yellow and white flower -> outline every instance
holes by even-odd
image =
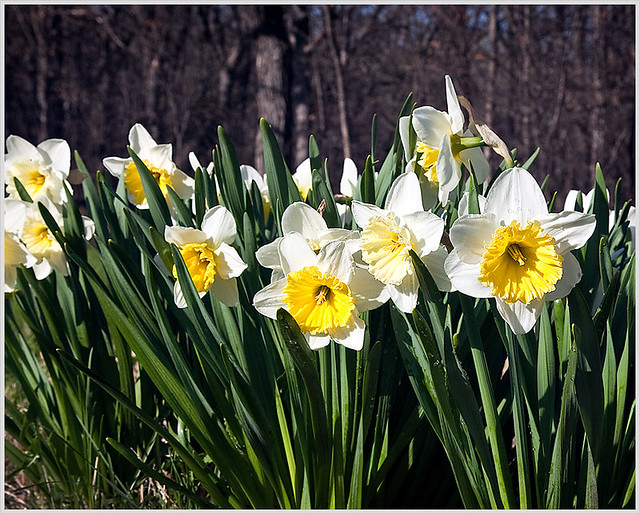
[[[157,144],[145,128],[140,124],[134,124],[129,133],[129,141],[131,149],[144,163],[158,184],[170,208],[174,209],[167,187],[172,187],[180,198],[188,199],[192,196],[194,188],[194,180],[179,169],[172,161],[172,146],[168,144]],[[148,209],[148,205],[139,173],[135,164],[131,158],[108,157],[102,160],[105,167],[114,177],[123,177],[129,200],[137,207],[141,209]]]
[[[364,341],[365,324],[358,314],[377,307],[387,300],[382,284],[363,269],[356,266],[351,253],[344,241],[334,241],[327,244],[317,253],[312,250],[303,236],[297,232],[283,236],[279,249],[282,259],[283,278],[272,283],[256,293],[253,304],[260,313],[275,320],[278,308],[284,308],[294,317],[312,349],[319,349],[329,344],[331,340],[355,350],[361,349]]]
[[[411,312],[417,304],[419,284],[409,251],[413,249],[426,265],[440,289],[450,290],[450,284],[443,267],[446,251],[440,244],[444,229],[444,221],[434,214],[423,210],[418,177],[413,173],[404,173],[395,180],[388,193],[384,209],[357,201],[352,201],[352,210],[355,221],[363,229],[360,240],[363,261],[368,265],[368,271],[377,279],[385,284],[385,288],[396,306],[404,312]]]
[[[307,204],[302,202],[295,202],[286,208],[280,220],[283,234],[297,233],[301,234],[309,246],[316,254],[327,244],[332,241],[341,240],[347,242],[347,247],[352,253],[358,250],[358,232],[345,229],[329,228],[323,218],[317,211]],[[272,242],[260,247],[256,253],[256,259],[262,266],[273,270],[272,281],[282,278],[283,268],[279,247],[283,238],[279,237]]]
[[[198,293],[202,298],[210,289],[220,301],[229,306],[236,306],[239,300],[237,284],[237,278],[247,267],[235,248],[230,245],[234,242],[236,235],[236,226],[232,214],[223,206],[216,206],[207,211],[203,218],[200,230],[188,227],[173,226],[165,228],[165,240],[177,246],[183,258]],[[174,299],[177,306],[183,308],[187,306],[179,281],[175,280],[174,289]],[[177,280],[175,265],[172,271],[173,275]]]
[[[20,238],[29,252],[36,258],[36,262],[33,266],[34,274],[38,280],[44,279],[54,270],[66,276],[69,272],[65,256],[62,248],[44,221],[36,203],[27,203],[26,212],[20,232]],[[58,206],[47,200],[42,202],[58,225],[62,228],[63,224],[62,214]],[[92,239],[94,231],[94,222],[86,216],[82,216],[86,240]]]
[[[17,277],[17,268],[22,265],[26,268],[32,267],[36,264],[37,260],[28,250],[20,238],[26,217],[27,211],[27,207],[25,203],[19,200],[9,198],[5,198],[4,203],[4,293],[10,292],[15,289]]]
[[[549,214],[543,193],[534,178],[524,168],[512,168],[499,175],[488,194],[481,214],[469,214],[459,217],[451,227],[450,236],[454,249],[446,259],[445,268],[455,288],[465,294],[479,298],[494,297],[499,312],[516,334],[527,333],[535,325],[545,301],[551,301],[566,296],[579,281],[582,275],[580,264],[570,252],[584,245],[595,229],[595,216],[571,211]]]
[[[473,167],[478,183],[484,183],[490,171],[488,162],[481,148],[467,148],[462,144],[462,138],[473,136],[472,132],[464,130],[464,116],[451,79],[447,74],[445,78],[447,106],[447,112],[440,111],[430,106],[419,107],[413,111],[412,115],[399,118],[399,130],[408,163],[406,171],[418,172],[423,192],[423,201],[425,208],[430,208],[439,201],[444,205],[448,202],[451,192],[455,190],[462,176],[461,167],[462,162],[468,168]],[[414,148],[410,148],[410,123],[418,137]]]
[[[7,138],[6,144],[7,154],[5,154],[5,182],[7,186],[7,194],[12,198],[21,199],[16,189],[14,178],[18,179],[35,202],[46,199],[57,205],[62,204],[67,199],[63,188],[67,187],[70,191],[70,186],[66,179],[69,174],[71,153],[68,143],[61,139],[50,139],[42,142],[36,147],[19,136],[11,135]]]

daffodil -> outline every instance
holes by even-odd
[[[358,175],[357,168],[353,160],[349,158],[345,158],[343,166],[343,171],[339,186],[340,195],[351,200],[353,199],[358,187]],[[337,203],[336,205],[339,215],[344,226],[350,226],[352,216],[350,210],[350,206],[344,203]]]
[[[28,250],[20,238],[26,217],[27,211],[27,207],[25,203],[19,200],[9,198],[5,198],[4,203],[4,293],[10,292],[15,289],[17,278],[17,267],[22,266],[28,268],[32,267],[36,264],[37,260]]]
[[[352,252],[357,251],[357,241],[359,234],[355,231],[345,229],[329,228],[321,215],[309,205],[302,202],[295,202],[286,208],[280,220],[283,234],[297,233],[301,234],[311,249],[317,254],[326,244],[332,241],[339,240],[345,241]],[[283,238],[281,237],[257,249],[256,258],[261,265],[274,271],[272,280],[282,279],[282,264],[279,246]]]
[[[309,157],[296,167],[296,172],[291,175],[298,189],[303,200],[307,201],[306,200],[308,193],[312,188],[312,171]]]
[[[62,204],[66,199],[64,188],[71,188],[67,180],[70,169],[70,149],[68,143],[61,139],[50,139],[42,142],[36,147],[19,136],[11,135],[7,139],[6,144],[7,154],[5,154],[5,182],[7,186],[7,193],[11,198],[20,199],[15,184],[15,177],[19,180],[34,202],[45,199],[57,205]]]
[[[428,106],[418,107],[411,115],[399,119],[399,129],[406,157],[408,162],[406,170],[418,173],[423,191],[423,200],[425,208],[431,208],[438,200],[444,205],[448,202],[451,192],[455,190],[462,176],[461,164],[473,169],[478,183],[484,183],[490,170],[488,162],[481,149],[469,145],[482,144],[481,138],[467,145],[465,139],[474,135],[464,129],[464,116],[451,79],[447,74],[445,79],[447,106],[447,113]],[[414,148],[410,148],[410,123],[416,134],[417,140]]]
[[[516,334],[526,333],[534,326],[546,301],[551,301],[566,296],[579,281],[582,275],[580,264],[570,252],[583,246],[595,229],[595,216],[571,211],[549,214],[543,193],[534,178],[524,168],[512,168],[499,175],[488,194],[481,214],[469,214],[459,217],[451,227],[450,236],[454,249],[446,259],[445,268],[455,288],[465,294],[480,298],[494,297],[499,312]]]
[[[54,270],[66,276],[68,272],[67,262],[62,248],[43,219],[38,207],[35,203],[27,203],[24,222],[20,230],[20,238],[28,251],[36,258],[36,262],[33,266],[34,274],[38,280],[44,279]],[[62,228],[63,224],[62,214],[58,206],[49,201],[41,201],[58,225]],[[86,216],[82,216],[86,240],[92,239],[94,231],[94,222]]]
[[[265,222],[268,218],[269,214],[271,211],[271,204],[269,194],[269,192],[265,178],[253,167],[249,165],[240,165],[241,177],[248,191],[250,191],[252,186],[251,184],[255,182],[260,192]]]
[[[275,319],[278,309],[284,308],[293,316],[312,349],[319,349],[329,344],[331,340],[355,350],[361,349],[364,341],[365,324],[358,314],[379,306],[387,300],[382,284],[377,281],[365,270],[356,266],[351,252],[343,241],[334,241],[327,244],[317,253],[313,251],[300,233],[292,233],[283,237],[279,245],[284,277],[270,284],[254,295],[253,303],[256,309],[265,316]]]
[[[131,149],[140,158],[151,173],[161,190],[170,208],[174,209],[173,204],[168,192],[168,187],[172,187],[179,197],[183,199],[188,199],[193,195],[194,180],[176,167],[172,160],[172,146],[168,144],[157,144],[145,128],[140,124],[134,124],[129,133],[129,141]],[[136,166],[131,158],[108,157],[102,160],[105,167],[114,177],[123,177],[129,200],[140,209],[147,209],[148,205],[140,175]]]
[[[202,298],[210,289],[220,301],[231,307],[237,305],[239,300],[237,284],[237,278],[247,267],[235,248],[230,245],[234,242],[236,235],[236,226],[232,214],[223,206],[215,206],[207,211],[204,215],[200,230],[188,227],[172,226],[165,227],[165,240],[177,246],[183,258],[198,293]],[[174,299],[177,306],[181,308],[187,307],[180,283],[176,280],[174,287]],[[172,274],[177,279],[177,273],[174,265]]]
[[[404,312],[411,312],[417,304],[419,286],[410,252],[412,249],[425,263],[439,287],[444,290],[451,289],[443,267],[446,250],[440,244],[444,229],[444,221],[434,214],[423,210],[418,177],[413,173],[404,173],[395,180],[388,193],[384,209],[357,201],[352,201],[352,210],[355,221],[362,229],[360,245],[363,260],[368,266],[368,271],[378,280],[382,282],[396,306]]]

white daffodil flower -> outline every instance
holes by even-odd
[[[349,158],[345,158],[343,166],[343,171],[339,187],[339,191],[341,195],[350,199],[353,199],[358,187],[358,175],[357,168],[353,160]],[[344,226],[348,226],[351,222],[352,215],[351,214],[349,205],[341,203],[337,203],[336,206],[341,220]]]
[[[298,189],[303,200],[307,201],[306,200],[308,193],[312,188],[312,171],[309,157],[296,167],[296,172],[291,175]]]
[[[334,241],[327,244],[317,253],[312,250],[303,236],[297,232],[285,235],[279,246],[285,278],[273,282],[254,295],[253,303],[258,312],[275,320],[278,308],[284,308],[293,316],[312,349],[318,349],[328,345],[331,340],[355,350],[361,350],[364,341],[365,325],[358,313],[376,308],[387,300],[382,284],[376,280],[365,270],[356,266],[351,253],[344,241]]]
[[[185,262],[187,269],[201,298],[210,290],[221,301],[229,306],[236,306],[239,301],[237,278],[247,267],[235,248],[230,245],[234,242],[236,235],[236,224],[230,212],[224,206],[215,206],[204,214],[200,230],[188,227],[170,226],[165,227],[165,240],[177,246]],[[179,281],[175,280],[174,289],[174,299],[177,306],[182,309],[187,306]],[[174,266],[172,274],[177,280],[177,271]]]
[[[11,135],[6,140],[5,169],[5,182],[7,186],[7,193],[11,198],[20,199],[15,184],[14,177],[19,180],[34,202],[45,199],[57,205],[62,204],[66,199],[64,188],[71,190],[71,185],[66,180],[69,174],[71,153],[68,143],[61,139],[50,139],[42,142],[36,147],[19,136]]]
[[[459,217],[451,227],[450,236],[454,249],[446,259],[445,268],[455,288],[464,294],[480,298],[494,297],[499,312],[516,334],[527,333],[535,325],[545,301],[551,301],[566,296],[579,281],[582,275],[580,264],[570,252],[584,245],[595,229],[595,216],[571,211],[548,213],[546,201],[540,187],[528,171],[522,168],[512,168],[499,175],[488,194],[481,214],[469,214]]]
[[[360,240],[363,261],[368,265],[368,271],[377,279],[385,284],[385,288],[396,306],[404,312],[411,312],[417,305],[419,284],[409,251],[413,249],[426,265],[440,289],[450,291],[450,284],[443,267],[446,251],[440,244],[444,229],[444,221],[434,214],[423,210],[418,177],[413,173],[404,173],[395,180],[388,193],[384,209],[357,201],[352,201],[352,210],[355,221],[363,229]]]
[[[271,211],[271,205],[268,187],[265,178],[253,167],[249,165],[240,165],[240,169],[241,177],[248,191],[250,191],[252,186],[252,182],[255,182],[260,192],[265,220],[266,221]]]
[[[6,293],[15,290],[17,278],[17,268],[22,265],[26,268],[32,267],[36,264],[37,260],[28,250],[20,238],[26,217],[27,211],[27,207],[25,203],[19,200],[9,198],[5,198],[4,203],[4,292]]]
[[[158,184],[171,210],[175,209],[166,187],[171,186],[180,198],[187,199],[192,196],[194,188],[194,180],[179,169],[172,161],[172,146],[168,144],[157,144],[145,128],[140,124],[134,124],[129,133],[129,145],[133,151],[144,163]],[[119,178],[123,176],[128,198],[135,206],[141,209],[148,209],[148,205],[139,173],[135,164],[131,158],[108,157],[102,160],[105,168],[114,176]]]
[[[27,203],[24,222],[20,230],[20,238],[29,252],[36,258],[36,262],[33,266],[35,276],[39,281],[45,278],[54,270],[66,276],[69,272],[65,256],[62,248],[44,221],[36,203]],[[47,200],[42,202],[58,225],[62,228],[63,224],[62,214],[58,206]],[[84,236],[88,240],[93,237],[95,226],[93,221],[86,216],[82,217],[85,232]]]
[[[358,250],[358,232],[345,229],[329,228],[321,215],[309,205],[302,202],[295,202],[286,208],[281,219],[282,232],[286,235],[292,233],[298,233],[302,235],[311,249],[317,254],[329,242],[339,240],[345,241],[349,250],[353,253]],[[283,269],[282,258],[278,248],[283,238],[279,237],[272,242],[260,247],[256,253],[256,259],[262,266],[273,270],[272,281],[282,278]]]
[[[488,162],[481,148],[466,148],[461,143],[461,138],[473,136],[472,132],[464,130],[464,116],[451,79],[447,74],[445,79],[447,106],[447,112],[440,111],[430,106],[419,107],[413,111],[412,116],[400,117],[399,130],[408,163],[405,171],[414,171],[418,173],[423,192],[423,201],[425,208],[430,208],[439,201],[444,205],[448,202],[451,192],[455,190],[462,176],[461,167],[462,162],[468,168],[473,167],[478,183],[484,183],[490,171]],[[415,148],[409,147],[410,122],[417,136]]]

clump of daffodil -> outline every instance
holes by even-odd
[[[202,297],[210,290],[222,302],[229,306],[236,306],[239,300],[237,284],[237,278],[247,267],[235,248],[230,245],[234,242],[236,235],[236,224],[230,212],[224,206],[216,206],[205,212],[200,229],[188,227],[171,226],[165,227],[165,240],[176,245],[179,249],[198,294]],[[183,308],[187,306],[179,280],[175,280],[174,289],[174,299],[177,306]],[[173,276],[177,279],[177,272],[174,265],[172,272]]]
[[[34,202],[45,199],[57,205],[62,204],[66,198],[64,187],[71,189],[67,179],[70,169],[70,149],[68,143],[61,139],[50,139],[42,142],[36,147],[19,136],[11,135],[7,138],[6,145],[7,152],[4,159],[6,191],[10,198],[20,199],[14,179],[18,179]]]
[[[449,196],[456,188],[462,176],[461,163],[469,169],[473,168],[478,183],[484,183],[490,170],[488,162],[480,146],[485,144],[481,137],[474,137],[470,131],[464,129],[465,119],[451,79],[447,74],[445,79],[447,106],[447,113],[430,106],[419,107],[413,111],[412,115],[399,118],[399,129],[407,163],[406,171],[416,172],[419,176],[423,194],[424,208],[430,208],[436,204],[438,200],[444,205],[449,201]],[[410,144],[410,135],[411,127],[415,132],[417,139],[414,148]]]
[[[418,296],[418,281],[410,254],[411,249],[422,259],[439,287],[444,290],[450,290],[450,284],[444,271],[443,264],[446,257],[446,249],[440,245],[444,229],[444,221],[434,214],[423,210],[418,177],[413,173],[404,173],[395,180],[388,193],[384,210],[374,205],[356,201],[352,201],[352,210],[355,221],[363,229],[360,238],[360,246],[363,261],[368,265],[368,271],[378,280],[385,284],[385,288],[396,306],[404,312],[410,312],[416,307]]]
[[[9,198],[5,198],[4,203],[4,293],[10,292],[15,289],[17,278],[17,267],[22,266],[28,268],[32,267],[36,264],[37,260],[28,250],[20,238],[26,217],[27,211],[27,207],[25,203],[19,200]]]
[[[266,286],[254,296],[253,305],[262,314],[276,320],[277,309],[284,308],[293,316],[312,349],[318,349],[329,344],[331,340],[355,350],[362,349],[366,323],[359,317],[359,313],[378,307],[387,300],[383,286],[363,269],[356,266],[352,255],[344,241],[333,241],[322,247],[317,253],[311,249],[301,233],[292,233],[283,237],[279,245],[279,249],[284,277]]]
[[[481,214],[467,214],[459,217],[451,227],[450,236],[454,249],[446,259],[445,268],[455,288],[464,294],[480,298],[495,297],[498,311],[516,334],[527,333],[535,325],[545,301],[551,301],[566,296],[579,281],[582,275],[580,264],[570,252],[583,246],[595,229],[595,216],[572,211],[549,213],[543,193],[534,178],[524,168],[512,168],[501,174],[496,180],[488,194]]]
[[[341,240],[345,241],[352,252],[357,251],[357,241],[359,234],[355,231],[336,228],[329,228],[320,213],[304,202],[295,202],[286,208],[281,219],[281,225],[283,234],[297,233],[302,235],[311,249],[317,254],[325,245],[332,241]],[[279,246],[283,238],[279,237],[273,241],[259,248],[256,254],[256,259],[262,266],[273,270],[272,281],[282,278],[283,267],[279,250]]]
[[[134,124],[129,133],[129,145],[133,152],[141,159],[156,181],[170,208],[174,208],[167,187],[172,187],[179,197],[183,199],[188,199],[192,196],[194,188],[194,180],[178,168],[172,160],[172,146],[168,144],[157,144],[145,128],[140,124]],[[147,209],[148,205],[139,172],[132,158],[108,157],[102,160],[105,167],[114,177],[123,177],[128,199],[137,207],[141,209]]]

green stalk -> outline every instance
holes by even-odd
[[[497,476],[500,495],[504,508],[515,508],[515,497],[509,473],[505,446],[498,420],[497,407],[493,392],[481,337],[474,315],[474,311],[471,298],[461,294],[460,300],[471,347],[471,351],[478,382],[482,404],[485,415],[490,444],[492,451]]]

